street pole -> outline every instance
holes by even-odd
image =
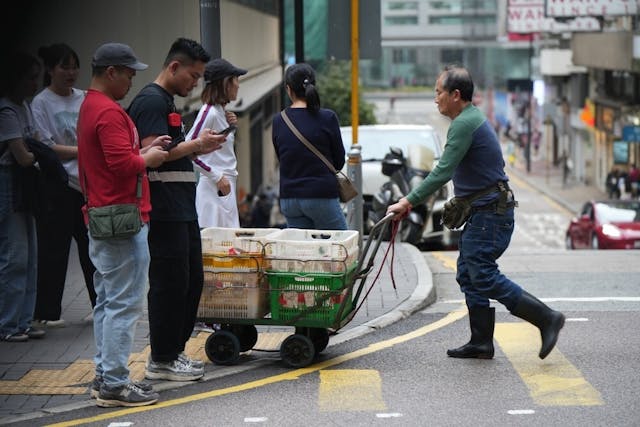
[[[347,220],[349,229],[359,231],[359,247],[362,248],[363,221],[362,173],[361,152],[358,143],[359,109],[358,103],[359,67],[359,0],[351,0],[351,106],[352,144],[348,154],[347,167],[347,174],[355,184],[359,194],[347,204]]]
[[[531,172],[531,141],[532,131],[531,127],[532,123],[533,108],[532,106],[533,96],[532,73],[533,44],[533,33],[529,33],[529,57],[528,66],[529,82],[531,86],[528,95],[528,106],[526,110],[528,113],[527,137],[525,149],[526,168],[527,172]]]

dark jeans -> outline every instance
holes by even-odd
[[[151,260],[149,274],[148,306],[151,350],[152,359],[157,362],[169,362],[176,359],[179,353],[183,351],[193,329],[204,281],[200,232],[197,221],[187,222],[169,222],[152,220],[150,224],[149,245]]]
[[[83,195],[79,192],[66,186],[56,198],[55,203],[45,218],[39,218],[36,223],[37,229],[38,251],[37,293],[34,319],[45,320],[60,320],[63,293],[66,279],[71,241],[72,237],[76,241],[79,259],[91,305],[94,308],[96,301],[96,293],[94,289],[93,277],[95,268],[89,257],[88,247],[89,243],[87,231],[81,209],[84,203]]]
[[[482,307],[488,307],[490,298],[498,301],[511,311],[516,305],[522,294],[522,288],[500,272],[496,261],[508,247],[514,227],[514,209],[509,207],[503,216],[491,211],[481,211],[473,213],[463,229],[459,243],[459,257],[457,261],[457,275],[456,279],[466,299],[466,303],[469,308]]]

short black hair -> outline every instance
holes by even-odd
[[[442,81],[442,87],[449,93],[455,90],[459,90],[463,101],[471,101],[473,96],[474,86],[471,76],[467,69],[463,67],[455,65],[449,65],[444,67],[442,74],[444,77]]]
[[[67,65],[74,61],[77,67],[80,68],[80,62],[77,54],[71,47],[64,43],[57,43],[49,46],[43,46],[38,49],[38,56],[41,58],[46,69],[48,71],[54,68],[58,65]],[[51,83],[51,77],[49,73],[45,71],[43,78],[43,83],[45,87],[49,86]]]
[[[191,64],[197,61],[200,61],[205,63],[209,62],[211,58],[208,52],[199,43],[194,40],[183,38],[178,38],[171,46],[164,63],[164,67],[167,67],[172,61],[176,60],[186,64]]]

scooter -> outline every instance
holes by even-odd
[[[371,226],[385,217],[388,206],[395,203],[419,185],[428,174],[433,166],[434,155],[432,151],[422,145],[409,145],[408,150],[408,157],[404,156],[402,150],[396,147],[390,147],[390,151],[382,161],[382,173],[391,179],[382,185],[378,193],[374,194],[372,202],[372,209],[369,213],[366,225]],[[435,196],[431,196],[423,203],[413,207],[408,216],[401,221],[398,236],[402,241],[417,245],[422,241],[423,234],[433,207]],[[390,236],[384,236],[387,240]]]

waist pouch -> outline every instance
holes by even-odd
[[[506,182],[500,181],[498,183],[477,192],[467,197],[455,197],[445,203],[441,221],[443,225],[450,229],[457,229],[463,226],[472,214],[472,202],[480,198],[493,193],[499,192],[500,194],[496,203],[496,212],[503,213],[506,208],[510,207],[517,206],[515,200],[511,202],[508,201],[510,190]]]
[[[455,197],[445,203],[444,206],[442,218],[442,224],[450,229],[456,229],[461,227],[467,220],[471,214],[471,202],[464,198],[459,197]]]
[[[122,239],[130,237],[138,233],[142,226],[142,221],[139,209],[137,204],[117,204],[108,206],[88,208],[89,228],[89,232],[92,238],[97,239]]]

